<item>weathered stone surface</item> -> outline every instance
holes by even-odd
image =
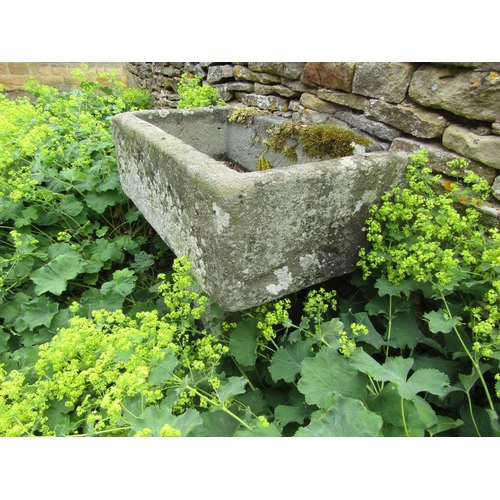
[[[253,71],[263,73],[269,73],[274,75],[278,75],[278,62],[248,62],[248,68]]]
[[[350,128],[347,124],[333,117],[331,113],[321,112],[301,106],[302,110],[299,115],[294,115],[294,119],[297,119],[298,121],[307,122],[315,124],[327,124],[339,126],[345,128]]]
[[[168,65],[157,69],[158,73],[162,74],[168,77],[174,76],[175,75],[179,76],[179,70],[177,69],[172,65]]]
[[[234,98],[234,92],[230,90],[227,84],[216,84],[218,85],[213,85],[216,90],[218,98],[224,100],[226,103]]]
[[[369,103],[369,99],[360,95],[352,94],[340,91],[334,91],[326,89],[318,89],[317,95],[320,99],[351,108],[362,111],[366,111],[365,110]]]
[[[422,66],[415,71],[409,89],[409,97],[420,105],[449,111],[455,114],[475,120],[482,120],[492,122],[497,121],[500,116],[500,62],[497,71],[474,71],[462,68],[445,67],[430,65]]]
[[[330,89],[348,92],[352,92],[352,84],[354,73],[355,63],[341,62],[313,62],[306,64],[301,79],[302,82],[307,85],[317,87],[324,87]]]
[[[248,62],[248,68],[253,71],[274,74],[288,79],[295,80],[300,79],[306,63],[296,62]]]
[[[500,169],[500,137],[496,136],[484,136],[475,134],[468,129],[458,125],[451,125],[445,129],[442,141],[444,146],[468,158],[474,159],[483,164],[492,167],[496,169]]]
[[[289,88],[295,92],[301,93],[304,92],[315,93],[317,89],[314,87],[307,85],[306,85],[299,80],[290,80],[285,78],[281,78],[281,84]]]
[[[408,154],[413,154],[423,148],[428,150],[429,167],[436,171],[441,172],[447,175],[451,175],[451,168],[447,166],[447,163],[455,159],[465,158],[470,164],[463,176],[469,171],[475,172],[487,181],[491,186],[499,172],[493,168],[488,167],[476,161],[464,157],[446,148],[439,144],[420,141],[416,139],[400,137],[394,140],[389,151],[398,152],[404,152]]]
[[[234,74],[235,80],[240,81],[242,80],[247,81],[256,82],[264,84],[275,83],[280,83],[280,77],[269,73],[260,73],[252,71],[248,68],[244,66],[238,65],[234,67]]]
[[[492,124],[492,133],[496,135],[500,135],[500,122],[496,122]]]
[[[254,83],[246,82],[230,82],[224,85],[227,85],[228,90],[236,92],[236,91],[241,92],[253,92],[254,90]]]
[[[369,97],[382,99],[385,101],[398,104],[402,102],[406,96],[406,92],[415,69],[413,64],[409,63],[394,63],[390,62],[386,63],[371,62],[367,63],[356,63],[352,86],[352,93],[359,94]]]
[[[339,119],[347,123],[351,126],[361,130],[369,134],[386,141],[391,141],[402,135],[401,131],[385,124],[372,120],[362,115],[347,111],[337,111],[334,116]]]
[[[283,112],[288,110],[288,100],[280,97],[274,96],[268,96],[256,94],[252,93],[253,94],[241,94],[240,97],[241,101],[248,106],[254,106],[263,109],[272,111],[276,111],[278,110]]]
[[[381,195],[395,186],[405,184],[406,155],[401,153],[373,153],[242,174],[236,172],[214,158],[227,156],[228,144],[239,151],[246,146],[237,142],[241,132],[245,138],[251,129],[240,124],[228,124],[227,117],[231,110],[228,106],[189,110],[154,110],[117,115],[113,119],[117,161],[124,192],[129,196],[153,227],[178,256],[185,255],[189,260],[198,283],[220,306],[229,311],[243,310],[355,270],[359,249],[366,244],[365,222],[370,207],[380,202]]]
[[[443,65],[461,67],[473,69],[477,69],[485,71],[498,71],[499,66],[499,62],[431,62],[431,64],[436,65]]]
[[[492,188],[492,190],[493,196],[499,200],[500,200],[500,176],[498,176],[493,183]]]
[[[331,103],[326,102],[312,94],[306,93],[302,93],[300,100],[300,104],[306,108],[323,113],[333,113],[339,109],[339,107]]]
[[[208,68],[207,79],[207,83],[211,84],[212,83],[220,82],[232,78],[234,75],[234,67],[230,65],[224,65],[220,66],[211,66]]]
[[[285,79],[294,80],[300,80],[302,74],[306,65],[306,62],[279,62],[278,65],[278,75]]]
[[[445,129],[447,122],[445,118],[439,114],[414,105],[396,105],[387,103],[381,100],[371,100],[365,114],[370,117],[393,126],[407,133],[420,138],[432,138],[441,137]]]
[[[262,95],[266,95],[277,94],[283,97],[296,97],[300,94],[297,92],[295,92],[288,87],[280,84],[274,85],[265,85],[258,83],[254,83],[254,92]]]

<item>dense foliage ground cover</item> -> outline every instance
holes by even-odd
[[[495,436],[499,434],[499,353],[500,234],[481,225],[474,209],[456,210],[454,189],[436,195],[435,178],[427,167],[425,150],[413,156],[408,169],[408,187],[387,193],[379,208],[373,208],[366,227],[371,248],[360,253],[359,270],[343,280],[330,283],[239,313],[226,313],[199,290],[185,258],[175,259],[120,189],[110,128],[112,114],[149,106],[146,93],[114,83],[104,87],[80,70],[81,88],[65,94],[32,82],[26,87],[36,98],[11,101],[0,95],[0,435],[161,436]],[[472,196],[485,197],[489,188],[470,174],[465,178]],[[457,176],[466,165],[456,161]]]

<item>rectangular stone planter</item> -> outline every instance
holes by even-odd
[[[276,117],[259,117],[246,124],[227,122],[232,107],[211,107],[188,110],[156,110],[123,113],[114,117],[113,126],[118,166],[123,189],[162,238],[178,256],[187,255],[200,286],[225,310],[233,311],[246,309],[354,270],[359,249],[366,244],[364,226],[370,205],[378,202],[382,194],[396,185],[404,185],[407,154],[400,152],[368,153],[317,162],[301,156],[294,166],[278,154],[266,154],[275,168],[264,171],[237,172],[223,162],[230,160],[249,170],[256,169],[256,160],[266,149],[261,139],[270,125],[281,119]]]

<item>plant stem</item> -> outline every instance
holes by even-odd
[[[453,326],[453,329],[463,348],[465,352],[469,358],[480,379],[486,395],[490,408],[494,412],[496,412],[485,380],[482,374],[479,364],[476,360],[471,354],[467,348],[456,326]],[[447,302],[441,290],[440,293],[442,299],[450,318],[452,317],[452,315]]]
[[[402,397],[400,397],[401,410],[403,425],[405,432],[407,437],[411,437],[410,436],[406,423],[406,421],[404,411],[404,401]]]

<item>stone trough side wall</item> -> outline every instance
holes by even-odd
[[[423,147],[427,147],[432,165],[446,173],[445,163],[454,158],[463,157],[471,161],[470,167],[493,185],[494,196],[500,201],[500,63],[439,63],[371,62],[367,63],[333,62],[254,62],[242,63],[182,62],[140,63],[126,64],[135,86],[145,87],[151,91],[155,107],[176,107],[179,99],[176,91],[181,75],[187,73],[201,76],[205,82],[215,87],[220,98],[233,105],[255,106],[289,118],[316,123],[331,123],[351,128],[373,140],[370,151],[395,151],[414,152]]]

